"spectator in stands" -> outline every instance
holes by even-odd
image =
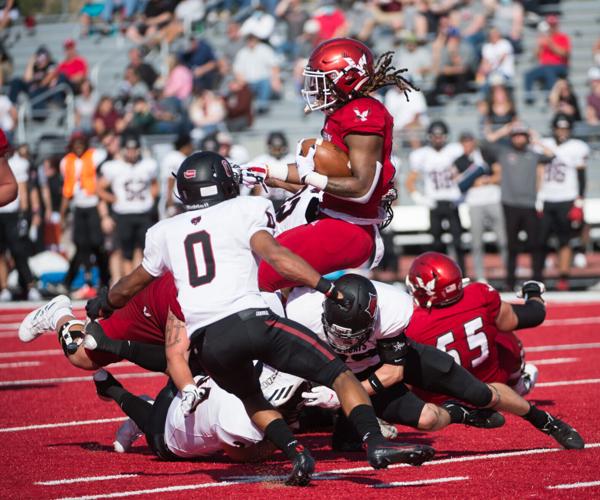
[[[128,67],[132,68],[136,73],[141,81],[146,85],[148,89],[152,89],[158,77],[158,73],[152,65],[144,61],[143,52],[142,48],[134,47],[128,51],[129,64]]]
[[[61,251],[61,245],[62,225],[60,215],[60,210],[62,202],[62,190],[63,180],[60,171],[60,157],[50,156],[43,160],[41,167],[39,176],[43,202],[45,210],[44,214],[45,224],[44,241],[45,245],[49,250],[58,252]]]
[[[225,119],[226,113],[225,105],[223,99],[210,90],[194,90],[194,96],[188,109],[190,121],[193,127],[191,134],[193,138],[197,140],[214,133],[218,130],[219,124]]]
[[[17,120],[17,111],[14,105],[6,95],[0,93],[0,127],[10,142],[12,142],[13,133],[16,126]]]
[[[488,4],[491,8],[491,12],[490,19],[492,26],[499,30],[502,37],[511,43],[514,53],[518,54],[522,53],[522,40],[524,24],[524,16],[525,12],[521,2],[513,0],[487,0],[481,3]]]
[[[491,86],[486,99],[478,104],[479,111],[482,116],[484,134],[487,140],[491,140],[489,135],[504,126],[511,123],[516,119],[517,115],[513,98],[511,93],[507,87],[503,84],[503,78],[496,81],[492,78]]]
[[[173,14],[176,6],[176,0],[149,0],[146,4],[142,18],[140,22],[131,25],[127,30],[126,35],[137,45],[143,45],[151,46],[160,42],[161,36],[164,29],[169,25],[173,18]]]
[[[193,32],[194,25],[203,19],[205,15],[205,0],[181,0],[177,5],[174,12],[174,16],[172,20],[165,28],[161,38],[169,45],[183,34]]]
[[[540,23],[541,27],[537,42],[536,53],[538,61],[538,65],[525,73],[524,81],[526,96],[526,103],[533,104],[535,99],[532,93],[534,83],[537,81],[542,82],[542,90],[550,90],[558,78],[565,77],[568,73],[568,67],[571,48],[571,42],[569,36],[559,31],[558,16],[551,15],[546,18],[546,24]]]
[[[383,26],[394,32],[400,31],[404,26],[403,2],[395,0],[370,0],[365,2],[365,10],[363,18],[362,28],[358,36],[359,40],[367,41],[370,39],[374,29],[378,26]]]
[[[600,37],[598,37],[592,49],[593,63],[596,67],[600,68]]]
[[[81,130],[88,135],[91,135],[94,131],[94,115],[95,115],[98,103],[98,96],[89,80],[85,80],[81,86],[81,94],[75,97],[75,124],[76,128]]]
[[[227,85],[227,90],[224,95],[226,111],[226,121],[227,129],[232,132],[238,132],[246,129],[251,126],[253,121],[252,106],[252,101],[253,97],[252,92],[249,86],[246,82],[231,78]]]
[[[162,159],[160,163],[160,176],[162,185],[163,199],[165,206],[165,213],[167,217],[173,216],[183,211],[183,207],[175,192],[175,177],[179,167],[183,162],[194,150],[192,141],[190,135],[183,134],[178,136],[173,145],[174,149],[166,154]]]
[[[317,44],[332,38],[342,37],[347,35],[348,25],[345,15],[342,9],[336,6],[336,2],[332,0],[321,0],[320,5],[313,14],[313,19],[319,24],[319,30],[315,42]]]
[[[600,124],[600,68],[593,67],[588,72],[588,79],[590,87],[590,92],[586,99],[586,122],[590,125],[596,126]]]
[[[191,38],[189,48],[181,55],[182,61],[192,70],[194,81],[194,88],[201,89],[214,89],[215,87],[218,75],[218,63],[212,47],[209,42],[202,38]]]
[[[169,71],[164,84],[163,95],[166,98],[175,98],[180,101],[187,101],[191,95],[193,87],[193,75],[189,68],[183,63],[181,57],[171,54],[168,58],[168,65]]]
[[[452,8],[456,6],[458,2],[454,0],[448,0],[448,2],[439,2],[436,0],[417,0],[417,14],[415,18],[415,33],[420,42],[430,39],[434,39],[439,30],[439,22],[448,15]],[[457,26],[453,27],[458,30]]]
[[[115,133],[119,133],[125,129],[125,123],[123,118],[114,105],[113,99],[109,95],[105,95],[100,98],[96,109],[93,116],[93,128],[96,136],[101,137],[109,132]]]
[[[530,146],[530,132],[529,128],[520,123],[513,123],[499,129],[496,140],[503,136],[510,136],[510,141],[508,145],[490,143],[486,148],[486,153],[492,163],[498,163],[501,168],[501,199],[503,207],[507,238],[508,249],[507,268],[507,285],[509,290],[513,290],[516,284],[516,261],[522,245],[519,239],[519,233],[524,230],[527,234],[527,249],[532,258],[532,278],[541,282],[544,263],[542,245],[539,232],[540,227],[538,214],[536,208],[536,201],[538,190],[538,179],[543,169],[544,157],[533,150]]]
[[[16,0],[3,0],[1,5],[0,20],[0,32],[8,27],[15,21],[19,18],[19,11],[17,5]]]
[[[10,80],[13,73],[13,61],[11,56],[8,52],[4,47],[3,43],[0,42],[0,87],[4,87]]]
[[[124,123],[124,129],[132,134],[141,135],[156,133],[158,118],[153,114],[151,105],[147,98],[142,96],[137,96],[134,99],[130,110],[125,115],[123,119]]]
[[[421,146],[421,137],[429,124],[429,118],[427,114],[427,105],[425,97],[422,92],[412,92],[408,100],[403,92],[396,87],[392,87],[386,92],[384,102],[386,107],[394,119],[394,134],[402,134],[401,137],[407,139],[412,150]]]
[[[486,281],[486,275],[484,269],[484,230],[492,230],[496,237],[496,243],[502,257],[502,264],[504,269],[507,262],[507,250],[505,226],[502,208],[500,187],[501,167],[496,163],[488,164],[484,158],[473,134],[469,132],[463,132],[460,137],[460,143],[463,148],[463,154],[455,160],[454,165],[458,174],[457,180],[460,189],[465,195],[465,201],[469,209],[471,241],[471,250],[474,268],[474,276],[477,281]],[[470,182],[469,178],[475,180]]]
[[[243,145],[235,143],[232,136],[225,132],[219,132],[213,136],[217,144],[217,151],[221,156],[225,157],[233,164],[239,165],[246,163],[250,160],[249,152]],[[201,143],[201,149],[204,149],[203,145]],[[208,138],[202,141],[204,143]]]
[[[108,234],[112,232],[114,228],[105,203],[100,201],[97,195],[97,167],[104,160],[105,152],[99,149],[90,148],[87,137],[81,133],[74,133],[69,140],[68,152],[62,159],[60,165],[61,174],[64,180],[62,191],[63,200],[60,210],[61,221],[65,222],[67,212],[70,206],[73,212],[73,223],[72,240],[76,248],[63,283],[58,289],[58,293],[68,293],[75,278],[81,266],[85,268],[85,285],[81,291],[83,296],[92,294],[92,268],[94,261],[99,270],[101,286],[109,286],[110,276],[108,268],[108,258],[104,248],[104,233]]]
[[[52,85],[63,83],[67,83],[72,89],[74,93],[79,94],[82,82],[87,79],[88,67],[86,59],[77,53],[75,40],[71,39],[66,39],[63,45],[65,54],[64,60],[54,69],[52,76]]]
[[[233,63],[233,69],[236,79],[241,82],[247,82],[256,99],[256,109],[257,113],[264,113],[268,111],[270,104],[270,100],[274,94],[280,93],[282,88],[279,66],[275,52],[270,46],[262,42],[255,35],[248,35],[246,38],[246,45],[238,52]]]
[[[394,57],[394,63],[395,67],[406,67],[413,83],[418,87],[422,88],[425,78],[431,73],[431,52],[426,48],[419,45],[416,35],[412,32],[408,31],[400,32],[400,36],[396,39],[396,43],[400,42],[400,47],[396,51]]]
[[[129,22],[133,20],[135,16],[143,11],[146,2],[143,0],[103,0],[104,7],[101,15],[103,20],[107,25],[111,24],[116,13],[121,13],[124,22]]]
[[[278,50],[284,53],[289,59],[294,60],[299,54],[299,49],[298,40],[303,34],[305,23],[310,17],[301,0],[280,0],[275,11],[275,16],[279,19],[283,20],[286,26],[286,34],[285,41],[279,46]]]
[[[249,17],[246,18],[240,27],[240,35],[244,37],[251,34],[257,37],[262,41],[267,42],[273,33],[275,28],[275,18],[267,12],[264,6],[259,4],[252,11]]]
[[[12,102],[16,104],[20,93],[25,93],[32,100],[49,89],[51,82],[55,64],[48,50],[45,46],[40,46],[28,61],[23,78],[15,78],[11,81],[8,95]],[[37,103],[32,107],[35,109],[41,109],[45,103]]]
[[[513,80],[515,73],[513,48],[510,42],[503,38],[498,28],[493,27],[489,29],[488,38],[488,42],[483,45],[481,62],[477,73],[476,80],[481,85],[488,83],[490,76],[498,75],[510,82]]]
[[[149,91],[148,87],[141,79],[138,73],[133,66],[129,65],[125,69],[123,81],[119,85],[118,92],[118,100],[122,106],[128,105],[129,101],[136,97],[148,95]]]
[[[560,114],[568,116],[571,122],[577,122],[582,120],[577,97],[569,80],[565,78],[559,78],[554,85],[549,95],[549,103],[555,115]]]
[[[486,29],[487,19],[490,14],[490,8],[489,1],[473,0],[464,0],[461,4],[449,12],[450,24],[459,30],[466,43],[470,45],[474,53],[479,55],[486,38]]]

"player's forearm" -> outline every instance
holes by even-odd
[[[186,357],[180,354],[169,355],[167,350],[167,372],[180,392],[185,387],[190,384],[194,384],[193,377]]]
[[[155,278],[151,275],[140,265],[130,274],[122,278],[109,290],[108,297],[109,305],[115,309],[121,308],[137,293],[141,290]]]
[[[355,177],[329,177],[325,191],[333,195],[348,198],[362,198],[368,193],[369,189],[368,183],[363,179]]]
[[[265,259],[281,276],[289,280],[300,283],[311,288],[315,288],[322,276],[303,259],[283,246],[279,246],[278,251],[274,252]]]

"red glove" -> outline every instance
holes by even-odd
[[[575,202],[569,211],[567,216],[569,221],[571,222],[572,226],[576,227],[580,227],[583,223],[584,219],[584,214],[583,207],[581,202]]]
[[[10,152],[11,147],[5,134],[1,128],[0,130],[0,156],[4,156],[6,154]]]

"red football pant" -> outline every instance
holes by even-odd
[[[512,332],[499,332],[496,336],[496,343],[498,352],[499,364],[498,376],[496,381],[505,383],[509,385],[513,385],[517,383],[520,378],[524,364],[524,352],[522,344],[516,335]]]
[[[322,275],[345,269],[359,267],[370,259],[375,247],[373,226],[361,226],[335,218],[323,218],[309,224],[302,225],[284,232],[276,238],[278,242],[301,257],[314,267]],[[263,261],[259,264],[258,278],[260,290],[271,292],[288,287],[303,285],[284,278],[267,263]]]

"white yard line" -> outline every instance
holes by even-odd
[[[117,474],[119,475],[96,476],[82,477],[67,479],[44,481],[35,482],[34,484],[37,485],[49,486],[71,484],[75,483],[88,482],[102,481],[138,477],[138,474]]]
[[[575,325],[596,324],[600,323],[600,317],[584,317],[582,318],[569,318],[555,319],[545,320],[540,326],[535,328],[544,327],[562,326],[571,325]]]
[[[527,363],[533,364],[537,366],[542,365],[551,365],[560,364],[571,363],[575,362],[579,360],[579,358],[573,357],[566,357],[562,358],[555,358],[541,359],[533,360],[527,359]]]
[[[0,352],[0,359],[27,357],[49,356],[60,355],[64,355],[63,351],[58,349],[48,349],[46,350],[26,351],[4,352]]]
[[[124,416],[122,417],[110,418],[89,420],[64,422],[44,424],[37,424],[18,427],[0,428],[0,433],[4,433],[35,430],[54,428],[89,425],[102,424],[107,423],[122,422],[128,418]]]
[[[588,482],[582,482],[566,484],[561,484],[552,486],[548,486],[547,489],[569,489],[584,488],[589,487],[600,486],[600,481],[592,481]]]
[[[378,484],[372,485],[373,488],[387,488],[407,486],[415,486],[435,484],[451,482],[468,480],[471,478],[467,476],[456,476],[454,477],[448,477],[431,479],[427,479],[411,481],[394,482]]]
[[[548,382],[536,383],[535,388],[546,387],[571,386],[572,385],[597,384],[600,383],[600,377],[595,379],[583,379],[567,381],[552,381]]]
[[[600,348],[600,342],[595,343],[588,343],[566,344],[549,345],[525,347],[526,353],[537,352],[557,351],[566,350],[589,349],[595,349]]]
[[[34,385],[39,385],[61,383],[68,383],[88,381],[92,381],[92,375],[87,376],[73,377],[47,378],[48,379],[35,379],[0,381],[0,387],[11,386]],[[132,378],[145,378],[165,376],[165,373],[155,372],[141,372],[139,373],[131,373],[119,374],[119,379]]]
[[[141,490],[124,491],[76,497],[70,497],[62,498],[59,500],[93,500],[105,498],[117,498],[133,496],[154,494],[159,493],[192,490],[216,487],[225,487],[237,485],[273,480],[284,480],[285,476],[273,476],[253,476],[247,480],[234,480],[236,481],[225,480],[221,482],[209,483],[201,483],[173,486],[167,486],[158,488]],[[425,466],[431,466],[473,461],[501,459],[512,457],[541,454],[565,451],[561,448],[539,448],[512,452],[504,452],[479,455],[472,455],[446,459],[436,460],[422,464]],[[372,467],[356,467],[358,468],[339,469],[327,471],[320,473],[314,474],[313,478],[317,480],[329,478],[336,475],[360,472],[372,471]],[[596,448],[600,447],[600,443],[594,443],[586,444],[586,449]],[[402,467],[413,467],[407,464],[396,464],[387,468],[390,469]]]
[[[0,363],[0,369],[29,367],[38,366],[42,365],[41,364],[41,362],[37,361],[22,361],[24,362],[4,363]]]

